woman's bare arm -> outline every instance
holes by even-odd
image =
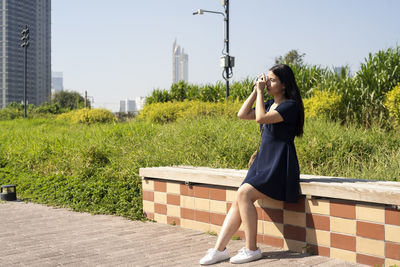
[[[271,124],[281,122],[284,120],[280,114],[275,110],[271,110],[267,112],[266,112],[264,104],[264,101],[263,92],[258,91],[257,94],[256,107],[255,114],[255,118],[258,124]]]
[[[258,91],[254,90],[253,91],[249,97],[246,100],[239,111],[237,115],[240,119],[248,120],[252,120],[256,119],[255,111],[252,108],[254,102],[255,102],[257,96],[257,92]]]

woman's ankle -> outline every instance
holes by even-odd
[[[213,247],[218,251],[221,252],[225,251],[226,247],[222,248],[217,246]]]

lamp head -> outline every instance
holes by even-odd
[[[198,9],[198,11],[194,12],[193,15],[200,15],[204,14],[204,11],[202,9]]]

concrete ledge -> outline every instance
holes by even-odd
[[[287,203],[269,198],[259,199],[255,204],[257,212],[257,242],[298,252],[305,252],[368,265],[389,266],[396,264],[400,266],[400,187],[400,183],[307,175],[301,175],[301,192],[307,198],[300,198],[297,203]],[[236,197],[237,191],[247,172],[246,170],[216,169],[202,167],[179,166],[175,167],[142,168],[139,172],[142,177],[143,203],[143,211],[145,216],[158,222],[208,232],[218,233],[221,229],[225,217]],[[245,239],[244,228],[240,227],[234,235]]]
[[[334,198],[339,198],[345,200],[349,200],[389,205],[400,206],[400,182],[395,182],[379,181],[322,176],[308,175],[302,174],[300,182],[301,193],[308,196]],[[146,178],[152,178],[183,182],[189,184],[204,184],[229,187],[238,188],[246,175],[247,170],[215,169],[204,167],[180,166],[174,167],[165,167],[143,168],[139,169],[139,176]]]

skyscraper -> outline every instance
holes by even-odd
[[[188,82],[188,55],[184,53],[184,49],[177,45],[176,40],[175,40],[173,44],[172,65],[172,83],[177,83],[182,80]]]
[[[27,102],[37,105],[46,101],[50,95],[51,85],[51,0],[2,0],[0,3],[0,64],[0,108],[6,107],[9,103],[16,102],[20,103],[23,101],[24,89],[24,51],[21,45],[21,30],[27,25],[29,28],[29,45],[27,55]]]
[[[61,72],[52,72],[52,85],[51,87],[52,93],[55,93],[63,91],[63,73]]]

